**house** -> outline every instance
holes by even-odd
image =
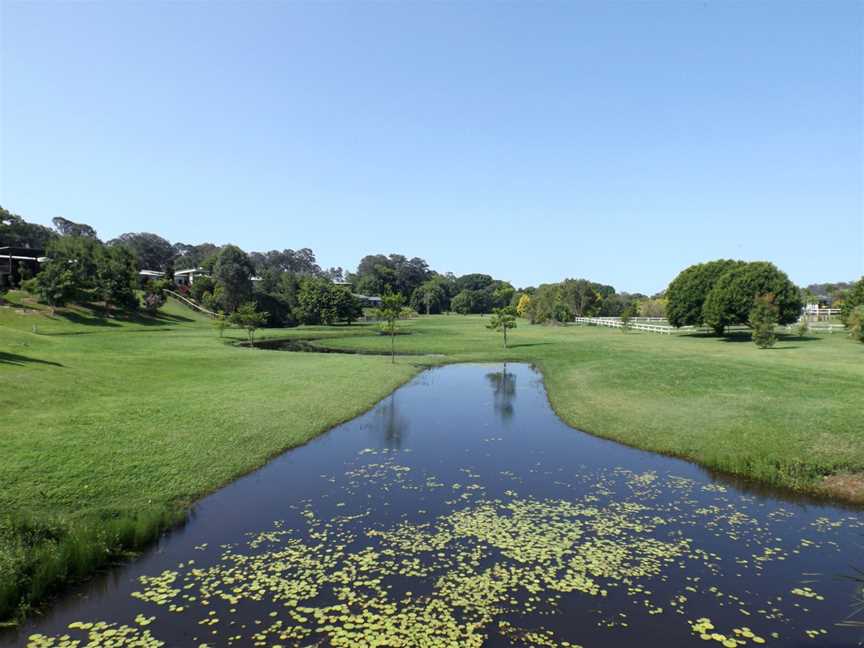
[[[191,268],[174,272],[174,278],[175,284],[179,286],[192,286],[196,277],[206,276],[210,276],[209,272],[202,268]]]
[[[30,248],[0,247],[0,286],[7,287],[18,286],[22,279],[33,277],[39,271],[40,267],[47,259],[44,255],[44,250]]]
[[[151,270],[145,269],[139,270],[139,278],[142,283],[149,281],[155,281],[164,277],[165,273],[160,271]]]
[[[352,296],[359,300],[363,307],[380,307],[382,302],[381,297],[377,296],[369,296],[361,294],[352,293]]]

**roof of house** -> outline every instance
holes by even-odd
[[[382,297],[376,296],[369,296],[361,294],[356,294],[352,293],[353,296],[358,299],[374,302],[380,302]]]
[[[0,248],[0,256],[17,258],[20,259],[37,259],[45,254],[44,250],[40,249],[20,247],[5,246]]]
[[[201,268],[191,268],[187,269],[181,270],[174,272],[174,275],[199,274],[210,274],[205,269]]]
[[[160,271],[151,270],[145,269],[139,270],[139,275],[142,276],[159,277],[164,276],[165,273]]]

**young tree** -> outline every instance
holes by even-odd
[[[511,307],[495,308],[487,328],[491,330],[503,333],[504,347],[507,348],[507,330],[517,328],[515,312]]]
[[[622,326],[622,331],[625,332],[629,330],[630,328],[631,321],[634,315],[634,309],[632,305],[627,305],[621,313],[620,319]]]
[[[751,310],[749,316],[749,325],[752,329],[752,337],[755,344],[762,349],[774,346],[776,340],[775,327],[778,321],[778,307],[774,304],[775,296],[771,293],[766,293],[758,296],[755,300],[755,304]]]
[[[222,338],[225,330],[231,326],[231,322],[225,315],[224,311],[219,311],[216,315],[212,323],[214,327],[218,332],[220,338]]]
[[[528,293],[523,293],[519,298],[518,303],[516,307],[516,312],[519,317],[526,317],[529,307],[531,303],[531,297]]]
[[[385,327],[391,338],[391,363],[395,363],[395,338],[398,320],[402,317],[404,308],[404,297],[399,293],[387,292],[382,297],[382,302],[378,312],[379,318],[383,320]]]
[[[246,302],[237,308],[230,316],[230,322],[240,327],[246,329],[250,344],[254,347],[254,332],[265,323],[269,315],[268,313],[257,311],[254,302]]]

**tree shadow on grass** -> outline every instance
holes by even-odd
[[[548,345],[552,343],[548,342],[532,342],[530,343],[509,344],[508,347],[509,348],[531,347],[535,346]]]
[[[52,365],[52,366],[63,367],[64,365],[56,362],[37,359],[26,356],[4,352],[0,351],[0,364],[8,364],[20,366],[30,363]]]

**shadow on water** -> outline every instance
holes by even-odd
[[[56,602],[44,616],[0,637],[11,645],[32,634],[87,640],[95,626],[82,628],[73,622],[106,622],[105,630],[171,646],[360,645],[376,639],[390,645],[459,645],[499,648],[528,645],[639,646],[685,647],[698,644],[707,629],[748,648],[754,635],[772,646],[852,647],[861,639],[858,629],[840,626],[858,599],[857,583],[840,578],[863,552],[864,522],[859,510],[829,506],[711,473],[685,461],[631,448],[571,429],[551,409],[540,374],[526,364],[445,366],[425,371],[359,417],[278,458],[199,502],[188,522],[135,561],[104,574]]]

